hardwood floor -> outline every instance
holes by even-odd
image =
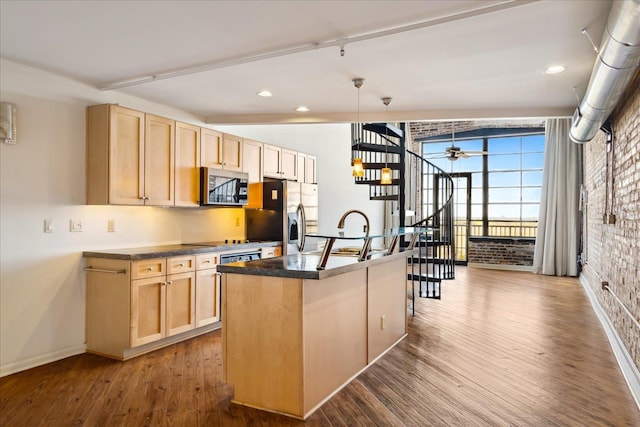
[[[314,413],[306,422],[230,404],[231,387],[222,383],[221,337],[219,330],[123,363],[88,354],[76,356],[0,379],[0,425],[9,426],[331,426],[640,426],[640,414],[620,372],[605,335],[577,279],[540,276],[527,273],[458,268],[456,280],[443,283],[442,300],[417,300],[415,317],[409,319],[409,336]]]

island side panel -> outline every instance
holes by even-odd
[[[392,346],[406,334],[406,324],[407,320],[406,309],[406,259],[398,259],[388,263],[370,266],[368,270],[368,364],[373,361]]]
[[[367,365],[367,281],[366,269],[362,269],[320,280],[305,280],[303,289],[304,313],[303,323],[304,349],[304,404],[305,416]]]
[[[302,279],[247,275],[226,273],[223,277],[223,359],[226,382],[236,387],[233,402],[270,411],[288,414],[298,417],[303,417],[302,392]]]

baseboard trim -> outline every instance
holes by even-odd
[[[503,270],[514,271],[519,271],[532,272],[533,268],[532,266],[513,265],[499,264],[470,263],[468,262],[467,267],[487,269]]]
[[[69,347],[56,351],[20,361],[6,364],[0,366],[0,377],[2,377],[49,363],[53,362],[72,356],[85,353],[86,351],[86,345],[84,345]]]
[[[619,366],[631,393],[639,410],[640,408],[640,372],[636,366],[619,336],[613,324],[596,297],[596,296],[584,275],[580,273],[579,280],[588,297],[592,307],[598,318],[606,334]]]

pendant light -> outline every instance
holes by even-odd
[[[364,80],[363,78],[355,78],[351,81],[355,84],[354,85],[358,90],[357,118],[357,124],[356,122],[358,137],[358,142],[361,142],[361,138],[359,136],[361,131],[360,126],[360,120],[359,116],[360,112],[360,88],[362,87]],[[352,167],[352,176],[357,177],[364,177],[364,171],[362,159],[359,157],[353,158]]]
[[[392,172],[390,168],[388,168],[387,157],[387,144],[388,146],[386,135],[387,137],[386,127],[385,130],[385,167],[381,169],[381,174],[380,185],[388,185],[392,184]],[[387,107],[391,101],[391,97],[386,97],[381,99],[385,106],[385,115],[386,117]]]

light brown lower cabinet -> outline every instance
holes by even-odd
[[[196,327],[206,326],[220,320],[220,273],[217,272],[216,268],[218,261],[218,255],[214,253],[196,255]]]
[[[212,287],[204,274],[198,285],[198,272],[196,268],[196,256],[183,256],[179,257],[147,259],[134,261],[97,258],[86,258],[87,273],[86,338],[87,351],[122,360],[127,359],[214,329],[214,322],[219,319],[219,286],[219,279],[215,278]],[[216,315],[204,319],[204,312]],[[199,285],[201,294],[198,300]]]

